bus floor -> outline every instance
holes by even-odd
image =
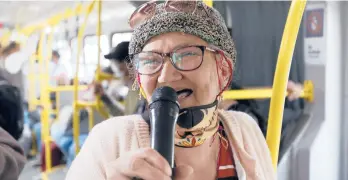
[[[67,168],[64,166],[60,166],[52,168],[52,172],[48,173],[42,173],[40,170],[40,166],[38,166],[36,165],[39,159],[38,158],[34,158],[30,160],[29,160],[24,167],[24,168],[21,173],[18,180],[64,180],[67,172]]]

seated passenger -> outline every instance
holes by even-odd
[[[22,96],[21,98],[20,92],[18,88],[10,84],[7,80],[2,77],[0,77],[0,127],[1,127],[10,134],[13,138],[17,140],[21,137],[24,125],[24,121],[23,119],[24,113],[23,114]]]
[[[158,4],[152,1],[137,9],[130,18],[130,24],[134,29],[129,49],[136,76],[136,81],[148,102],[156,88],[168,85],[177,91],[179,104],[181,109],[174,135],[175,147],[175,179],[243,179],[254,180],[259,179],[272,180],[276,179],[267,145],[261,131],[253,119],[247,114],[240,112],[222,110],[217,108],[220,100],[220,94],[229,86],[236,57],[235,47],[222,17],[216,10],[207,6],[202,1],[168,1]],[[150,148],[150,136],[151,126],[139,115],[129,115],[131,116],[116,117],[101,123],[94,127],[68,172],[66,180],[85,179],[171,179],[172,172],[169,163],[155,150]]]
[[[220,105],[221,108],[227,110],[231,110],[244,112],[248,114],[254,118],[255,119],[264,135],[266,135],[267,127],[267,116],[263,116],[261,111],[256,101],[251,99],[238,100],[234,100],[228,99],[230,100],[224,100]],[[287,97],[287,101],[293,101],[299,98],[303,89],[302,85],[293,82],[293,81],[289,80],[287,87],[287,90],[289,94]],[[230,90],[239,90],[243,89],[241,86],[234,82],[233,83],[232,81]],[[289,103],[285,103],[285,114],[289,113],[287,111],[289,107]],[[284,118],[287,118],[286,114]]]
[[[9,84],[10,83],[1,77],[0,82],[0,180],[5,179],[18,179],[19,175],[23,169],[26,159],[23,150],[20,146],[16,140],[17,140],[21,137],[23,129],[23,118],[22,99],[18,88]]]

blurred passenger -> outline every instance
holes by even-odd
[[[10,84],[7,80],[2,77],[0,77],[0,127],[1,127],[9,133],[13,138],[17,140],[21,137],[24,125],[23,118],[24,113],[23,112],[22,98],[18,89],[18,88]]]
[[[10,42],[8,46],[4,47],[3,48],[1,53],[2,57],[6,57],[14,53],[19,51],[20,50],[20,46],[17,42],[11,41],[13,42]]]
[[[60,54],[57,52],[59,51],[53,51],[52,54],[52,59],[50,63],[49,62],[49,66],[50,80],[51,86],[65,85],[69,84],[69,77],[68,70],[62,62],[60,62]]]
[[[22,99],[18,88],[12,85],[2,77],[0,77],[0,179],[8,180],[13,179],[17,179],[24,166],[25,161],[25,157],[22,149],[16,140],[17,140],[21,137],[23,129],[23,118]]]
[[[20,46],[18,43],[14,42],[10,42],[10,44],[2,49],[2,54],[0,58],[0,75],[6,79],[11,85],[15,86],[20,90],[21,96],[24,96],[23,76],[21,68],[17,73],[13,74],[8,72],[5,68],[5,64],[6,58],[13,54],[14,53],[16,53],[20,51]]]
[[[263,116],[261,112],[260,108],[255,100],[251,99],[246,99],[244,100],[224,100],[220,105],[221,108],[226,110],[230,110],[239,111],[247,113],[253,117],[258,124],[261,130],[266,137],[267,125],[267,120],[268,120],[267,116]],[[288,120],[289,116],[289,109],[291,109],[291,107],[289,107],[290,102],[296,100],[300,97],[301,93],[303,90],[303,86],[290,80],[289,81],[287,87],[287,92],[289,93],[286,99],[285,108],[284,106],[283,128],[285,127],[287,122],[292,120]],[[233,83],[232,81],[230,90],[242,90],[243,88],[241,86],[234,82]]]
[[[24,167],[26,160],[22,149],[13,137],[9,134],[1,127],[0,128],[0,179],[3,180],[13,180],[18,179],[19,176]]]
[[[25,102],[23,108],[24,114],[23,118],[24,122],[24,126],[22,135],[20,139],[19,138],[19,142],[24,151],[25,156],[28,157],[29,157],[32,146],[33,139],[32,137],[32,133],[31,124],[29,116],[28,104],[29,103]]]
[[[59,86],[68,85],[70,80],[68,73],[68,71],[64,64],[60,61],[60,53],[59,55],[58,51],[52,51],[52,59],[50,63],[49,62],[49,67],[50,85],[54,87],[57,86]],[[50,100],[52,104],[52,109],[56,109],[56,92],[51,92],[50,95]],[[54,119],[57,117],[54,114],[50,116]]]
[[[105,58],[110,60],[111,64],[109,69],[105,69],[109,71],[107,72],[112,72],[115,77],[120,79],[110,81],[106,90],[102,86],[101,84],[96,84],[95,89],[95,93],[101,96],[101,99],[108,109],[110,114],[113,116],[117,116],[135,114],[139,99],[139,92],[132,89],[132,86],[134,83],[130,74],[127,67],[130,62],[128,56],[128,52],[129,42],[125,41],[120,43],[114,48],[113,48],[109,54],[105,55]],[[124,105],[121,104],[120,101],[124,101]]]
[[[221,99],[221,93],[229,87],[236,58],[236,49],[222,17],[217,10],[206,5],[201,1],[167,1],[160,3],[150,1],[135,10],[129,21],[134,31],[130,42],[129,52],[135,73],[135,81],[148,102],[151,102],[151,98],[156,88],[166,86],[172,87],[177,92],[180,111],[175,127],[174,142],[175,147],[174,156],[174,172],[166,159],[150,146],[151,142],[150,132],[153,130],[150,122],[138,115],[132,115],[117,117],[104,121],[93,128],[84,145],[72,164],[67,175],[66,180],[87,179],[171,179],[172,173],[174,173],[174,179],[204,179],[208,180],[237,179],[243,179],[254,180],[259,179],[272,180],[276,179],[268,147],[261,131],[253,119],[246,113],[219,109],[218,104]]]

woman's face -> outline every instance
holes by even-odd
[[[191,71],[181,71],[176,69],[171,63],[168,57],[164,60],[163,68],[155,74],[149,75],[140,75],[140,82],[148,101],[150,101],[152,94],[156,88],[163,86],[169,86],[175,89],[178,93],[178,100],[181,107],[182,108],[204,105],[214,102],[220,91],[219,88],[215,57],[216,57],[216,53],[206,50],[204,51],[203,62],[199,68]],[[172,52],[179,47],[184,47],[190,45],[200,45],[207,46],[208,43],[196,36],[175,32],[155,36],[154,38],[150,39],[143,49],[143,51],[149,51],[161,53],[167,53]]]

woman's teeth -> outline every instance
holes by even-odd
[[[183,89],[185,90],[181,90],[177,92],[178,97],[178,101],[179,100],[183,99],[189,96],[193,93],[193,91],[189,89]]]

